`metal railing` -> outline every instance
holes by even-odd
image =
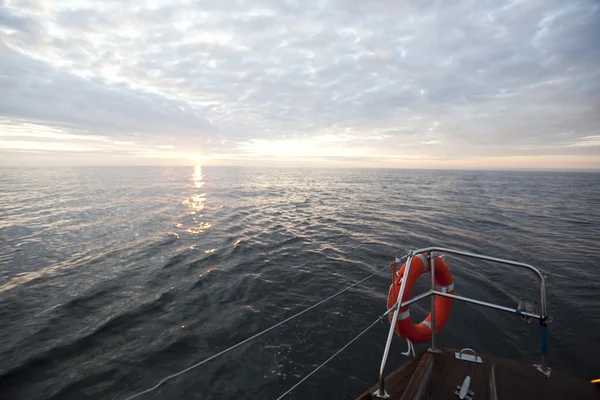
[[[547,326],[548,318],[546,306],[545,279],[541,271],[530,265],[524,263],[452,249],[436,247],[430,247],[409,252],[406,258],[406,267],[401,281],[406,283],[413,258],[421,254],[426,254],[430,264],[430,290],[402,303],[406,284],[401,286],[396,304],[386,312],[394,312],[379,372],[379,388],[373,395],[382,398],[389,397],[385,391],[385,381],[384,372],[400,309],[427,297],[431,298],[431,345],[428,351],[433,352],[439,352],[436,346],[436,330],[435,299],[437,295],[448,298],[515,314],[524,317],[536,319],[540,322],[541,332],[541,364],[534,366],[546,376],[550,375],[547,357]],[[435,253],[450,254],[473,258],[527,269],[533,272],[538,278],[540,287],[540,314],[519,309],[512,308],[436,290],[435,275]],[[395,260],[401,262],[405,257]]]

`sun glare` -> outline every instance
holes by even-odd
[[[211,157],[203,155],[197,154],[180,154],[180,157],[184,158],[189,160],[196,165],[209,160],[211,159]]]

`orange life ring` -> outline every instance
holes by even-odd
[[[430,341],[432,336],[431,329],[431,312],[421,323],[417,324],[413,323],[408,306],[400,309],[395,331],[400,336],[407,339],[416,344],[422,343]],[[402,301],[404,302],[410,299],[411,293],[418,278],[424,273],[429,271],[429,263],[425,254],[418,254],[413,257]],[[454,285],[452,276],[449,267],[439,255],[434,261],[436,290],[448,293],[454,293]],[[436,326],[436,332],[440,332],[446,324],[450,315],[453,303],[453,299],[436,295],[435,302]],[[402,279],[406,266],[406,262],[397,273],[395,273],[396,263],[392,262],[391,266],[393,273],[393,282],[390,288],[388,299],[388,309],[394,306],[401,291]],[[392,313],[389,314],[390,322],[392,319]]]

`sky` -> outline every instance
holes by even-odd
[[[541,0],[537,1],[459,0],[415,1],[391,0],[257,0],[251,1],[205,0],[0,0],[0,165],[227,165],[501,169],[509,168],[600,169],[600,2],[596,0]]]

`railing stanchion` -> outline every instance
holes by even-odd
[[[436,318],[435,305],[436,297],[434,293],[436,289],[435,284],[435,257],[433,251],[427,253],[430,266],[430,288],[432,295],[430,299],[431,311],[431,334],[432,332],[431,341],[431,345],[428,351],[434,352],[438,352],[436,345]]]
[[[546,304],[545,282],[545,278],[543,274],[540,274],[540,291],[541,317],[540,321],[541,335],[541,361],[539,369],[545,376],[549,377],[552,370],[548,367],[547,352],[548,352],[547,348],[548,326],[547,328],[548,318]]]
[[[379,388],[374,394],[378,397],[385,398],[389,397],[385,391],[385,380],[384,371],[387,360],[397,321],[399,316],[405,288],[404,282],[406,282],[413,257],[413,253],[409,252],[402,280],[400,292],[397,301],[397,306],[394,312],[388,336],[380,369],[379,382]]]

